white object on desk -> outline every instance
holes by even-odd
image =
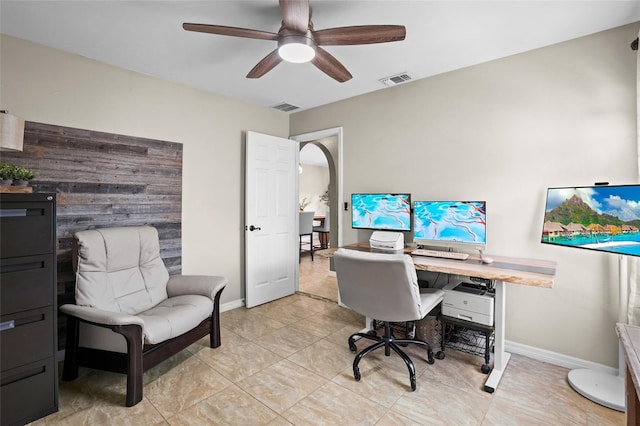
[[[374,231],[371,236],[369,242],[371,248],[381,250],[400,250],[404,249],[404,235],[400,232]]]
[[[483,251],[482,249],[478,249],[479,251],[479,255],[482,262],[482,263],[486,264],[490,264],[494,262],[493,258],[487,257],[483,255]]]

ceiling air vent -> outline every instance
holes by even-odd
[[[292,111],[300,108],[301,107],[297,106],[284,102],[281,103],[273,106],[272,107],[272,108],[280,110],[286,112]]]
[[[412,80],[414,78],[410,74],[405,72],[406,73],[402,73],[395,75],[378,80],[382,83],[387,86],[392,86],[407,82],[408,81]]]

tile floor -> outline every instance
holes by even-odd
[[[623,425],[624,415],[591,402],[572,391],[566,383],[567,369],[513,355],[496,393],[488,394],[482,390],[485,377],[479,370],[482,358],[449,350],[445,359],[430,365],[423,359],[424,349],[410,346],[407,351],[416,365],[418,389],[410,393],[408,374],[403,362],[395,355],[385,357],[383,351],[375,351],[361,362],[361,382],[353,380],[351,365],[353,357],[346,343],[348,335],[362,328],[363,318],[327,299],[297,294],[251,309],[239,308],[222,314],[222,346],[215,350],[207,347],[207,339],[203,339],[145,374],[144,400],[133,408],[124,407],[125,376],[84,369],[80,378],[72,382],[60,382],[60,411],[34,423],[38,425],[214,425],[542,425]],[[312,262],[306,257],[301,264],[305,282],[331,279],[326,260]]]

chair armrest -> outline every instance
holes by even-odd
[[[95,324],[108,326],[135,325],[144,326],[144,322],[141,318],[134,316],[111,311],[107,311],[91,307],[71,304],[66,304],[59,307],[61,312]]]
[[[222,276],[188,275],[171,275],[167,285],[167,292],[169,297],[192,294],[206,296],[215,301],[216,296],[224,289],[228,282],[227,278]]]

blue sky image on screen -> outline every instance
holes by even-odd
[[[482,201],[473,202],[453,201],[414,201],[414,240],[448,241],[453,242],[481,244],[486,244],[486,203]]]
[[[410,194],[352,194],[352,228],[403,231],[411,231]]]
[[[640,185],[625,185],[623,186],[602,186],[571,188],[548,188],[541,242],[631,255],[640,256]]]

